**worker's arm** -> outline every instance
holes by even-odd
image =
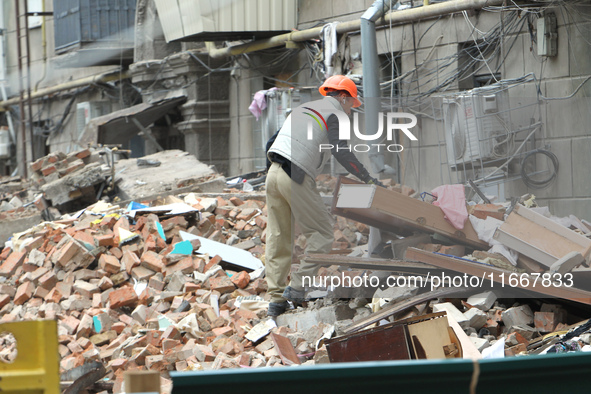
[[[373,183],[383,186],[378,180],[372,177],[363,165],[349,149],[347,141],[339,140],[339,122],[337,116],[333,114],[328,117],[327,122],[329,143],[332,145],[331,151],[339,163],[350,173],[366,183]]]

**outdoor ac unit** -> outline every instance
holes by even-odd
[[[448,164],[453,167],[477,161],[480,166],[485,161],[508,153],[506,149],[506,142],[511,132],[510,126],[509,105],[507,93],[503,90],[484,88],[480,88],[443,99],[443,117],[447,150]]]
[[[111,112],[111,103],[107,101],[93,101],[89,102],[82,102],[77,104],[76,111],[76,115],[78,135],[79,137],[81,135],[85,127],[91,119],[105,115]]]

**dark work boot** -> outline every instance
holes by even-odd
[[[276,303],[278,302],[270,302],[268,308],[267,316],[272,317],[276,317],[280,315],[286,311],[288,309],[289,305],[287,301]]]
[[[282,295],[282,296],[296,305],[296,306],[301,305],[306,301],[305,298],[305,291],[303,290],[297,290],[291,287],[292,286],[287,286],[284,291]]]

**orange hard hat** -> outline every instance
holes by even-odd
[[[355,99],[353,107],[359,107],[362,103],[357,97],[357,88],[353,80],[345,76],[341,75],[335,75],[326,79],[324,83],[320,86],[319,91],[323,96],[326,96],[328,91],[334,90],[338,90],[347,91],[351,97]]]

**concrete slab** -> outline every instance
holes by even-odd
[[[333,305],[315,309],[301,309],[291,312],[284,313],[277,318],[277,326],[285,326],[295,330],[305,331],[321,323],[330,324],[335,324],[337,321],[342,320],[352,319],[355,313],[355,311],[351,309],[346,305]]]
[[[213,176],[217,174],[207,164],[199,162],[195,157],[185,152],[178,150],[170,150],[147,156],[143,158],[158,160],[162,163],[159,167],[137,167],[137,159],[122,160],[117,163],[115,167],[119,175],[115,178],[120,180],[118,184],[122,200],[126,200],[131,199],[140,200],[144,197],[170,190],[171,194],[176,188],[177,190],[179,181],[187,179],[195,179],[204,178],[202,182],[205,182],[205,177]],[[210,192],[215,190],[201,190],[204,192]]]

